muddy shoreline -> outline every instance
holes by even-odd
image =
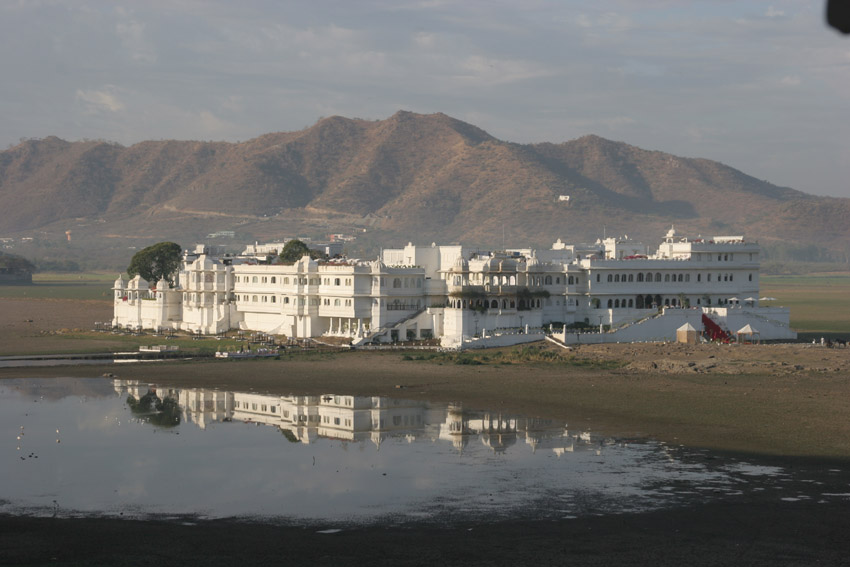
[[[849,516],[845,505],[798,502],[741,501],[712,503],[639,514],[612,515],[552,521],[488,522],[486,518],[451,525],[407,525],[358,528],[348,526],[335,533],[321,533],[340,528],[334,524],[311,526],[264,524],[233,520],[199,521],[187,517],[177,521],[139,521],[102,518],[71,519],[0,517],[0,565],[231,565],[235,562],[253,565],[307,564],[326,565],[649,565],[845,565],[850,548],[845,528]]]

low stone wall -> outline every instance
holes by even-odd
[[[787,325],[789,311],[784,308],[762,308],[758,309],[735,307],[733,308],[683,309],[673,308],[665,309],[661,316],[651,318],[603,333],[577,333],[568,331],[552,334],[555,338],[566,344],[619,343],[636,342],[667,342],[676,340],[676,330],[688,322],[700,332],[703,328],[702,319],[703,311],[707,312],[719,323],[727,328],[734,337],[736,331],[748,324],[759,331],[758,340],[792,340],[796,338],[796,332]]]
[[[531,332],[532,333],[497,334],[479,338],[472,338],[464,340],[460,348],[463,349],[471,349],[490,348],[510,346],[544,340],[546,335],[542,332]]]

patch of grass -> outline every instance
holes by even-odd
[[[527,345],[507,350],[468,351],[447,353],[441,352],[432,352],[425,354],[406,354],[402,356],[402,360],[409,361],[428,361],[440,364],[475,365],[546,364],[551,364],[575,367],[605,369],[614,369],[623,366],[623,362],[611,360],[595,360],[578,358],[565,351],[556,350],[545,346]]]
[[[111,287],[117,276],[115,273],[99,272],[77,273],[38,273],[33,275],[33,285],[0,286],[0,297],[17,299],[21,298],[34,299],[66,299],[111,301],[112,295]]]
[[[850,273],[826,273],[819,274],[780,276],[762,276],[760,280],[761,296],[777,297],[777,301],[762,304],[771,305],[780,305],[790,309],[791,326],[800,333],[815,332],[850,333],[850,321],[847,316],[850,311]]]

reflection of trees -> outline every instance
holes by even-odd
[[[153,391],[149,391],[138,400],[133,395],[129,395],[126,402],[132,413],[136,414],[144,418],[147,422],[160,427],[173,427],[179,424],[181,420],[179,404],[176,399],[169,397],[162,400]]]
[[[301,442],[299,440],[291,430],[283,428],[280,428],[281,432],[287,440],[293,443],[297,443]]]

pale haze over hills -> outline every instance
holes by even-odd
[[[482,128],[500,140],[530,144],[547,141],[557,144],[591,134],[670,154],[716,160],[761,179],[814,194],[850,197],[850,143],[845,120],[850,114],[849,42],[824,24],[824,0],[696,0],[627,2],[620,0],[548,0],[479,2],[395,0],[297,2],[172,0],[167,3],[87,0],[53,0],[49,2],[0,2],[0,149],[15,146],[23,138],[101,139],[131,146],[146,140],[249,140],[273,131],[295,132],[331,115],[383,120],[401,108],[424,114],[442,112]]]
[[[0,235],[37,233],[61,239],[65,230],[72,230],[76,239],[124,244],[172,239],[188,244],[218,230],[235,230],[259,239],[331,232],[349,232],[392,242],[458,242],[491,247],[531,244],[542,247],[559,238],[577,241],[598,238],[606,229],[653,243],[674,223],[693,235],[744,234],[767,243],[783,240],[822,246],[843,255],[850,247],[850,199],[817,197],[789,188],[776,186],[714,161],[679,157],[589,135],[564,143],[516,144],[499,140],[478,127],[442,114],[424,115],[401,111],[384,120],[371,121],[333,116],[305,130],[267,134],[241,143],[175,141],[146,141],[127,147],[98,141],[70,142],[54,137],[24,142],[0,154]]]

